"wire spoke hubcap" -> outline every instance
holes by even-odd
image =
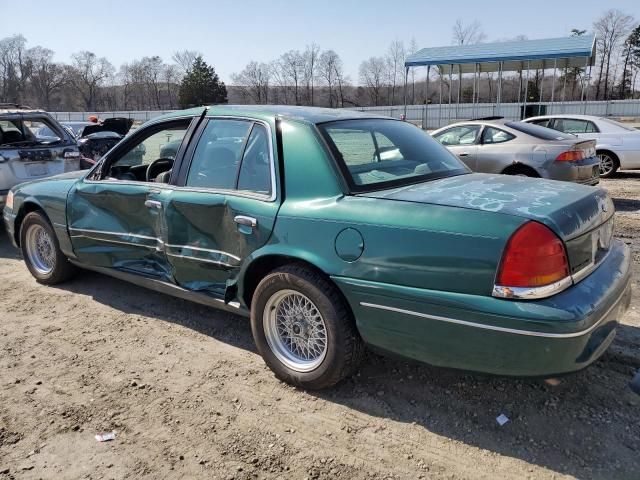
[[[614,168],[614,164],[613,159],[609,156],[605,154],[600,154],[602,155],[598,155],[598,157],[600,161],[599,170],[600,168],[600,175],[606,175],[610,173],[613,169]]]
[[[327,330],[323,318],[315,304],[306,296],[294,290],[286,289],[273,294],[266,303],[263,318],[263,326],[267,342],[272,351],[279,360],[288,367],[298,372],[308,372],[313,370],[321,364],[327,354]]]
[[[31,264],[37,272],[43,275],[49,274],[55,266],[55,249],[53,239],[47,230],[40,225],[34,224],[29,227],[26,234],[26,253]]]

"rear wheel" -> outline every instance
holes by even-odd
[[[20,229],[20,245],[25,262],[29,270],[38,282],[45,284],[54,284],[62,282],[71,277],[76,271],[75,265],[71,264],[61,250],[56,236],[47,218],[41,212],[35,211],[27,214],[23,220]]]
[[[259,352],[278,378],[293,385],[310,389],[318,389],[330,387],[352,373],[360,363],[364,350],[364,344],[357,331],[352,314],[337,289],[322,275],[302,265],[287,265],[268,274],[257,287],[252,301],[251,322],[254,339]]]
[[[613,176],[616,172],[619,167],[619,163],[617,158],[611,153],[606,151],[598,151],[597,155],[600,161],[599,169],[601,178],[607,178]]]

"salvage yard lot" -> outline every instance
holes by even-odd
[[[600,184],[609,190],[617,206],[616,234],[632,247],[635,272],[633,300],[612,347],[597,364],[552,386],[538,380],[505,379],[444,370],[369,354],[360,372],[329,392],[301,392],[276,380],[255,351],[248,320],[165,296],[94,273],[84,272],[72,282],[51,288],[37,284],[0,230],[0,478],[349,478],[568,478],[637,479],[640,468],[640,399],[626,385],[640,365],[640,173],[624,173]],[[114,442],[97,443],[93,435],[114,430],[117,436]],[[501,428],[495,420],[502,412],[511,420]]]

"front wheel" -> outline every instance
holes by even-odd
[[[619,166],[618,161],[613,155],[607,152],[598,152],[597,155],[600,161],[599,169],[601,178],[607,178],[613,176],[616,172]]]
[[[67,258],[61,250],[56,236],[47,218],[41,212],[35,211],[27,214],[22,222],[20,230],[20,244],[24,260],[29,270],[38,282],[45,284],[54,284],[62,282],[70,278],[76,271],[75,266],[69,262]]]
[[[320,389],[330,387],[349,375],[357,368],[363,355],[364,345],[357,331],[352,314],[336,287],[321,274],[300,265],[288,265],[273,271],[260,282],[253,297],[251,312],[252,331],[257,348],[266,363],[279,379],[296,386],[309,389]]]

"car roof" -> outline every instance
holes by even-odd
[[[490,120],[492,121],[476,120],[462,121],[450,124],[440,128],[435,131],[438,131],[457,126],[466,125],[479,125],[493,127],[500,129],[507,129],[511,128],[505,124],[510,121],[507,119],[502,120]]]
[[[560,118],[572,119],[597,120],[603,119],[599,116],[576,114],[555,114],[553,115],[544,115],[532,117],[527,118],[526,121],[537,120]]]
[[[206,116],[240,116],[264,120],[272,119],[276,117],[301,121],[315,124],[332,121],[366,118],[391,118],[352,110],[315,107],[307,107],[283,105],[216,105],[208,107]],[[194,116],[202,114],[204,106],[177,111],[155,118],[154,121],[189,116]]]
[[[44,110],[38,109],[33,109],[29,107],[25,107],[17,105],[15,106],[11,106],[7,104],[0,104],[0,115],[7,114],[48,114]]]

